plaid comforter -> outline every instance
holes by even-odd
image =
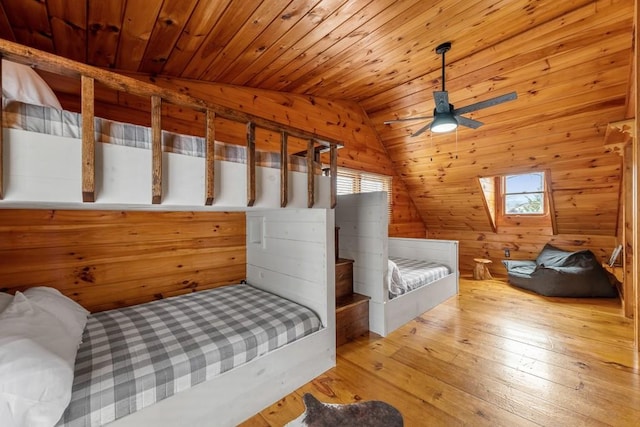
[[[405,293],[449,275],[451,272],[447,266],[433,262],[426,261],[393,257],[389,257],[389,260],[393,261],[397,266],[400,272],[403,288]],[[390,299],[398,295],[398,293],[394,294],[389,292]]]
[[[6,105],[3,117],[3,127],[23,130],[57,136],[80,139],[82,132],[82,118],[80,114],[64,110],[12,101]],[[125,123],[117,122],[95,117],[94,120],[96,141],[100,142],[151,150],[151,128]],[[164,152],[168,152],[197,157],[205,157],[205,142],[204,138],[194,136],[178,134],[162,130],[162,148]],[[246,163],[246,146],[224,143],[216,141],[215,146],[215,159],[241,163]],[[256,164],[263,167],[280,168],[280,153],[256,150]],[[298,156],[289,156],[290,171],[306,172],[306,159]],[[321,167],[318,163],[315,173],[320,173]]]
[[[90,315],[76,359],[72,399],[57,426],[99,426],[134,412],[222,373],[321,329],[321,321],[310,309],[246,284],[241,284],[203,291],[144,304]]]

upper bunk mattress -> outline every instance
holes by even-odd
[[[313,311],[296,303],[245,284],[239,284],[178,296],[131,307],[90,314],[77,355],[71,401],[57,426],[101,426],[150,405],[321,329],[321,321]]]
[[[3,127],[57,136],[80,139],[82,134],[82,118],[81,114],[49,107],[29,104],[13,100],[6,104],[3,116]],[[95,140],[99,142],[151,150],[151,139],[151,128],[94,117]],[[204,138],[190,135],[179,134],[162,130],[162,151],[197,157],[206,157],[206,144]],[[246,163],[246,147],[241,145],[223,143],[216,140],[215,147],[215,159],[241,163]],[[256,150],[256,166],[279,168],[281,163],[279,152]],[[290,155],[288,159],[291,171],[306,172],[307,167],[306,158]],[[321,174],[321,164],[316,162],[314,173]]]
[[[409,259],[394,257],[389,256],[389,297],[390,299],[435,281],[451,274],[449,267],[445,265],[429,261]]]

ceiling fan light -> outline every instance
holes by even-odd
[[[458,127],[458,123],[456,119],[452,115],[448,114],[436,113],[433,121],[430,128],[431,132],[438,133],[442,133],[449,132],[454,130]]]

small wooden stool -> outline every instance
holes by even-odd
[[[488,259],[478,258],[474,258],[475,266],[473,273],[473,278],[476,280],[494,279],[493,278],[489,270],[488,265],[493,262]]]

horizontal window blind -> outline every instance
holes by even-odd
[[[391,191],[392,177],[388,176],[359,171],[343,168],[338,168],[337,173],[337,195],[382,191],[387,191],[389,221],[391,218],[392,211],[391,206]]]

